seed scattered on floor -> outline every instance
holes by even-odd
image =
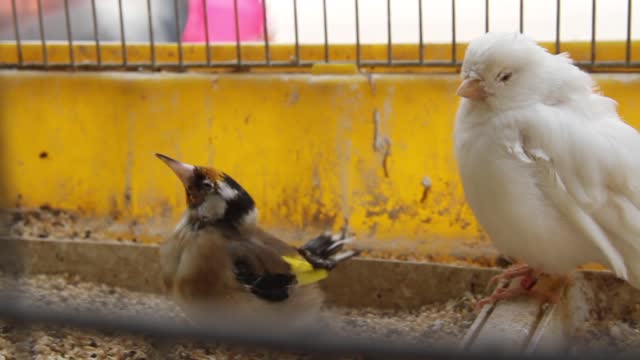
[[[108,217],[100,218],[94,218],[79,216],[74,213],[44,205],[37,209],[24,209],[0,210],[0,218],[4,217],[9,224],[10,235],[18,237],[74,240],[78,241],[93,240],[136,243],[159,243],[173,228],[175,222],[164,219],[156,219],[150,223],[145,223],[133,220],[131,221],[119,220]],[[395,249],[362,249],[361,257],[391,260],[418,261],[432,261],[463,265],[496,266],[498,253],[493,254],[494,250],[490,246],[489,240],[485,238],[484,243],[487,248],[480,256],[470,256],[463,254],[459,256],[441,255],[435,255],[428,251],[414,251],[417,249],[408,249],[404,251],[399,251]],[[299,239],[301,235],[297,233],[290,236],[284,236],[282,238]],[[469,248],[478,244],[468,244]],[[306,234],[310,237],[316,234]]]
[[[0,324],[0,357],[13,358],[21,352],[35,359],[105,358],[142,360],[168,357],[172,359],[234,359],[238,360],[274,358],[283,359],[303,359],[308,357],[301,354],[285,354],[263,351],[252,351],[235,348],[178,341],[174,344],[160,344],[144,336],[116,335],[92,331],[42,326],[33,326],[28,329],[5,322]],[[442,344],[455,344],[461,340],[474,319],[473,306],[474,297],[469,293],[465,296],[442,303],[427,305],[415,310],[385,310],[370,308],[353,309],[349,308],[329,307],[326,312],[336,331],[346,333],[352,336],[383,336],[387,339],[422,342],[427,341]],[[26,302],[35,306],[65,307],[80,311],[88,311],[117,316],[130,314],[153,316],[160,314],[163,319],[182,324],[186,321],[178,307],[161,295],[135,292],[102,284],[85,282],[76,276],[68,275],[33,275],[11,282],[5,277],[0,277],[0,287],[8,288],[12,284]]]

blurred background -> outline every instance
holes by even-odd
[[[38,12],[38,2],[42,2],[42,18],[43,28],[46,40],[67,40],[68,36],[66,27],[65,0],[15,0],[21,40],[41,40]],[[187,0],[177,0],[177,6],[175,0],[151,0],[152,18],[154,33],[157,41],[177,41],[175,9],[177,9],[181,19],[185,19],[187,12]],[[134,0],[122,2],[125,38],[128,41],[149,41],[147,0]],[[95,39],[92,5],[92,0],[67,0],[73,40],[91,40]],[[95,0],[99,39],[106,41],[120,40],[121,36],[118,0]],[[12,1],[3,1],[0,5],[0,16],[1,32],[0,39],[5,40],[15,40],[15,33],[12,18]],[[183,25],[179,32],[183,31]]]
[[[329,43],[346,44],[355,42],[355,1],[337,0],[302,0],[296,2],[299,43],[320,43],[324,41],[323,20],[323,4],[326,4]],[[179,33],[183,41],[205,41],[203,21],[203,0],[149,0],[155,40],[161,42],[176,42]],[[489,30],[512,30],[518,27],[518,14],[520,2],[515,0],[457,0],[456,5],[456,39],[464,43],[485,30],[485,2],[489,3]],[[46,40],[67,40],[64,0],[14,0],[20,25],[21,40],[40,40],[37,5],[38,1],[42,3],[43,28]],[[565,41],[590,40],[591,34],[592,0],[562,0],[560,4],[561,18],[561,39]],[[618,40],[626,38],[627,0],[607,0],[596,3],[596,35],[598,40]],[[524,1],[524,26],[526,33],[540,41],[554,40],[557,0]],[[434,1],[422,0],[424,42],[446,43],[451,41],[452,1]],[[380,24],[386,24],[387,0],[366,0],[359,3],[360,36],[363,43],[387,43],[387,27]],[[391,31],[394,43],[414,43],[418,41],[419,18],[416,9],[418,0],[391,1]],[[291,43],[295,41],[294,0],[266,0],[269,34],[276,43]],[[233,0],[206,0],[212,42],[235,40]],[[122,0],[125,41],[149,41],[148,0]],[[241,40],[246,41],[262,40],[263,0],[238,0]],[[121,38],[118,0],[95,0],[99,39],[106,41],[115,41]],[[95,38],[90,0],[68,0],[73,40],[91,40]],[[6,0],[0,3],[0,40],[15,40],[15,33],[12,18],[12,1]],[[632,18],[632,39],[640,38],[640,15]],[[640,14],[640,2],[636,1],[631,13]],[[176,25],[176,12],[181,23]]]

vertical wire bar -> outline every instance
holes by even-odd
[[[264,0],[262,1],[263,13],[263,25],[264,39],[265,53],[265,57],[267,65],[271,65],[271,61],[270,46],[268,31],[267,16],[267,10],[266,1],[268,0]]]
[[[181,68],[183,67],[183,49],[181,37],[181,28],[180,15],[179,0],[174,0],[174,13],[176,24],[177,47],[178,53],[178,63]]]
[[[151,0],[147,0],[147,8],[149,37],[151,62],[152,67],[156,67],[156,60],[155,41],[155,37],[153,27],[153,16]]]
[[[555,49],[555,53],[558,54],[560,53],[560,28],[561,8],[561,0],[556,0],[556,30]]]
[[[590,60],[591,66],[593,66],[595,62],[596,56],[596,42],[595,44],[596,38],[596,0],[592,0],[592,15],[591,22],[592,20],[591,29],[591,56]]]
[[[70,65],[75,68],[75,62],[73,44],[72,33],[70,16],[69,11],[68,0],[64,0],[64,7],[66,24],[68,41],[69,53]]]
[[[628,0],[627,3],[627,30],[626,41],[625,62],[626,66],[629,66],[631,59],[631,34],[632,14],[632,0]]]
[[[41,41],[43,61],[43,65],[46,67],[48,64],[48,58],[47,47],[44,33],[43,12],[42,0],[38,0],[37,3],[38,18]]]
[[[489,11],[490,9],[489,0],[485,0],[485,33],[489,32]]]
[[[326,0],[323,0],[323,15],[324,37],[324,52],[325,62],[328,63],[329,61],[329,57],[328,36],[328,26],[327,11]]]
[[[522,33],[524,32],[524,0],[520,0],[519,3],[519,32]]]
[[[101,51],[98,26],[97,13],[95,0],[91,0],[92,12],[93,24],[93,28],[95,43],[96,50],[97,66],[101,66],[102,62],[101,55]]]
[[[457,61],[456,36],[456,5],[455,0],[451,0],[452,8],[451,7],[452,17],[452,54],[451,52],[452,60],[452,65],[456,65]]]
[[[209,32],[208,5],[208,1],[206,0],[202,0],[202,4],[204,11],[203,10],[204,16],[203,14],[204,20],[205,39],[206,53],[206,57],[207,65],[211,67],[211,52]]]
[[[238,0],[234,0],[234,16],[235,24],[236,44],[236,48],[237,64],[240,65],[242,64],[242,57],[240,43],[239,17],[238,10]]]
[[[299,42],[298,21],[297,0],[293,0],[294,24],[295,46],[295,59],[297,65],[301,64],[300,63],[300,46]]]
[[[391,0],[387,0],[387,54],[387,64],[391,65],[392,63],[392,39],[391,18]]]
[[[424,46],[423,31],[423,27],[422,0],[418,0],[419,23],[419,43],[420,49],[419,47],[420,64],[424,64]]]
[[[21,40],[19,30],[19,24],[18,20],[16,0],[12,0],[12,12],[14,28],[16,39],[16,48],[18,60],[18,63],[21,67],[23,64],[23,57]]]
[[[359,67],[361,63],[361,56],[360,39],[359,18],[359,0],[355,0],[355,14],[356,36],[356,62]]]
[[[118,0],[119,13],[120,29],[121,42],[122,56],[122,65],[126,66],[128,62],[127,57],[127,52],[125,36],[124,20],[123,11],[122,0]]]

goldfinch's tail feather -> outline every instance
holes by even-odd
[[[352,257],[356,256],[361,252],[354,250],[349,250],[340,253],[334,256],[333,259],[338,263],[346,260]]]
[[[340,262],[348,259],[359,254],[359,250],[353,250],[341,251],[345,244],[353,242],[355,238],[344,233],[331,235],[333,234],[327,232],[309,241],[299,249],[300,254],[316,268],[332,269]]]

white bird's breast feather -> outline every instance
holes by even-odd
[[[552,161],[543,150],[534,147],[528,150],[523,146],[522,137],[516,117],[482,122],[473,122],[465,118],[466,114],[463,109],[458,116],[455,133],[455,151],[466,199],[474,214],[495,245],[502,253],[519,259],[533,266],[539,266],[550,272],[564,272],[587,262],[600,260],[600,253],[596,247],[584,239],[578,228],[565,218],[564,214],[554,205],[553,195],[545,191],[548,178],[536,161]],[[585,250],[579,252],[575,251],[577,246]]]

